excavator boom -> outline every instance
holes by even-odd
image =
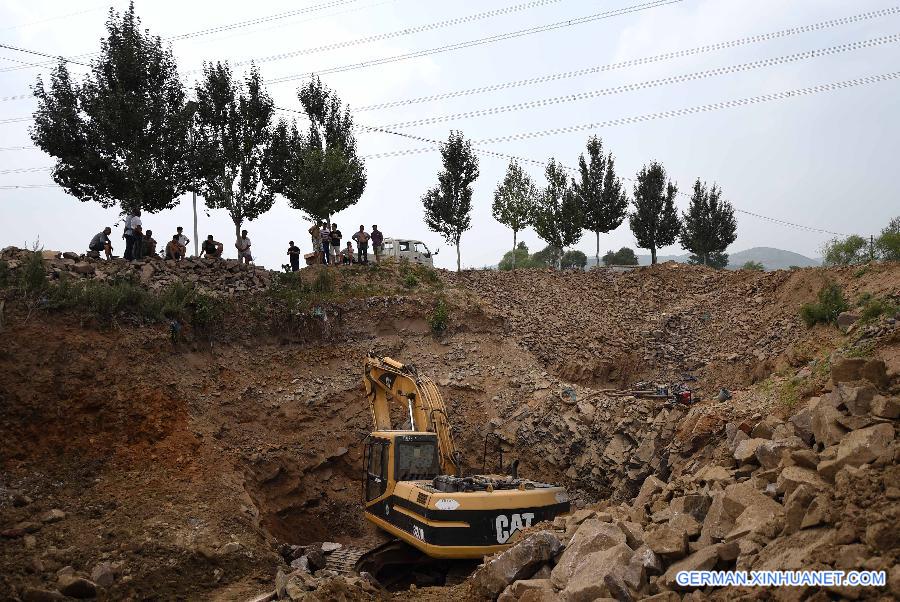
[[[434,382],[426,376],[420,375],[413,365],[403,364],[391,358],[371,355],[366,358],[364,384],[376,431],[398,430],[391,418],[391,404],[398,404],[409,421],[407,430],[433,433],[437,434],[440,467],[444,474],[459,474],[459,455],[454,445],[451,429],[443,399]]]

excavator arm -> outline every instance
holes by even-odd
[[[453,441],[451,429],[443,399],[435,383],[429,378],[419,374],[414,366],[403,364],[391,358],[369,355],[366,360],[364,382],[365,389],[376,430],[395,430],[390,414],[391,404],[397,404],[402,407],[410,422],[410,430],[422,432],[434,432],[437,436],[441,468],[444,474],[458,475],[460,471],[460,460]]]

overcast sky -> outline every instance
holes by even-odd
[[[735,208],[817,228],[845,233],[876,234],[900,209],[896,164],[900,151],[900,78],[736,107],[477,145],[487,150],[543,161],[551,157],[573,167],[591,133],[602,137],[605,147],[614,153],[619,175],[630,178],[649,160],[661,161],[681,190],[689,192],[695,178],[718,183]],[[900,13],[765,41],[537,84],[386,109],[357,111],[355,121],[433,139],[446,139],[450,128],[459,129],[473,141],[603,122],[730,101],[895,72],[900,68],[900,43],[894,41],[833,54],[712,77],[526,109],[405,127],[402,122],[600,90],[900,34]],[[264,79],[270,80],[430,49],[640,4],[642,0],[475,1],[390,0],[216,1],[137,0],[137,12],[152,33],[167,37],[258,19],[263,21],[171,42],[179,67],[190,89],[204,60],[249,61],[521,5],[522,10],[379,41],[258,62]],[[686,0],[541,33],[321,76],[352,108],[515,81],[669,53],[894,7],[897,3],[879,0]],[[367,158],[368,185],[360,203],[334,217],[346,236],[360,225],[378,223],[387,236],[414,237],[441,249],[436,264],[455,268],[454,250],[423,224],[420,197],[435,182],[441,159],[438,151]],[[0,246],[29,244],[38,239],[45,248],[83,251],[94,233],[118,220],[118,213],[49,188],[0,189]],[[93,0],[0,0],[0,42],[13,46],[71,57],[97,51],[109,5]],[[10,69],[41,58],[0,48],[0,170],[50,166],[54,160],[38,150],[5,150],[30,144],[27,122],[3,122],[32,115],[35,99],[6,99],[27,93],[43,68]],[[463,266],[479,267],[495,263],[511,245],[512,233],[491,218],[493,191],[506,169],[506,159],[480,154],[481,174],[475,185],[473,227],[462,238]],[[271,212],[247,224],[258,263],[277,269],[284,261],[288,239],[309,251],[308,223],[281,198]],[[830,235],[785,226],[738,212],[738,238],[730,251],[770,245],[814,256]],[[144,224],[163,242],[182,224],[191,237],[192,208],[189,195],[173,210],[144,217]],[[360,132],[359,147],[362,156],[423,147],[423,143],[388,134]],[[232,224],[223,210],[200,214],[200,235],[214,234],[234,257]],[[299,78],[266,86],[279,107],[297,108]],[[53,184],[48,171],[0,174],[0,186]],[[601,238],[601,250],[636,245],[627,224]],[[520,236],[533,251],[545,246],[530,229]],[[524,164],[539,186],[544,184],[542,165]],[[577,247],[593,256],[594,236],[587,232]],[[114,226],[114,242],[121,253],[120,227]],[[680,196],[677,204],[686,209],[688,197]],[[681,252],[674,246],[661,253]]]

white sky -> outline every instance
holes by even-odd
[[[542,160],[554,157],[572,167],[592,132],[616,155],[619,174],[630,178],[649,160],[661,161],[681,190],[689,192],[695,178],[718,182],[736,208],[843,233],[876,234],[900,209],[895,163],[900,153],[899,79],[857,87],[699,114],[486,145],[489,150]],[[883,0],[686,0],[675,4],[511,40],[323,76],[323,80],[352,107],[493,84],[681,50],[896,6]],[[900,43],[894,43],[740,73],[533,109],[407,128],[403,132],[444,140],[452,127],[474,140],[666,111],[898,71]],[[172,43],[182,74],[199,68],[204,60],[246,60],[348,40],[523,3],[528,0],[478,1],[359,0],[316,12]],[[497,92],[356,114],[358,124],[380,125],[622,85],[860,41],[900,33],[900,14],[700,55]],[[426,49],[638,4],[639,0],[563,0],[510,14],[375,43],[260,63],[263,78],[270,79]],[[367,159],[368,186],[359,204],[335,216],[344,234],[377,222],[387,236],[415,237],[442,249],[436,264],[455,268],[455,251],[423,224],[420,196],[436,182],[439,152]],[[45,248],[83,251],[92,235],[117,219],[117,212],[79,201],[57,188],[0,190],[0,246],[24,246],[39,238]],[[69,57],[98,50],[108,5],[89,0],[0,0],[0,43]],[[165,37],[323,4],[326,0],[235,2],[137,1],[136,6],[146,28]],[[493,265],[511,245],[512,233],[491,218],[492,192],[506,170],[505,160],[482,155],[471,229],[462,238],[463,266]],[[281,198],[271,212],[246,225],[259,263],[278,269],[291,238],[308,252],[307,222]],[[790,228],[738,213],[738,238],[731,251],[770,245],[814,256],[829,235]],[[29,145],[28,123],[6,123],[2,120],[29,116],[36,106],[33,99],[0,101],[0,147]],[[176,209],[143,218],[159,242],[167,240],[180,224],[190,236],[192,216],[189,194]],[[232,224],[223,210],[200,214],[200,239],[212,232],[233,257]],[[418,142],[380,133],[359,133],[361,155],[424,146]],[[27,93],[41,69],[0,71],[0,98]],[[0,170],[48,166],[53,161],[38,150],[0,151]],[[299,80],[268,86],[277,106],[299,108],[295,93]],[[48,172],[0,174],[0,185],[53,183]],[[601,237],[601,251],[635,243],[626,222],[616,231]],[[0,70],[7,68],[42,59],[0,48]],[[531,230],[519,235],[535,251],[544,245]],[[588,232],[577,247],[593,256],[594,236]],[[540,186],[544,181],[541,166],[525,165]],[[185,74],[191,88],[197,73]],[[660,253],[681,252],[674,246]]]

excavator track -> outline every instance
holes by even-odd
[[[326,555],[326,569],[344,575],[349,575],[356,574],[355,566],[361,557],[367,553],[370,549],[358,547],[345,546],[337,550]]]

